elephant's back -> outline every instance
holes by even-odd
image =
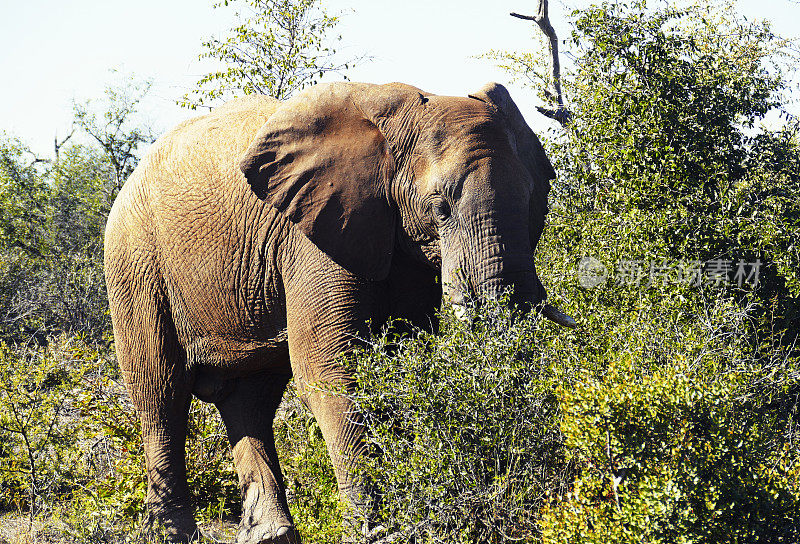
[[[123,186],[112,207],[106,226],[106,251],[129,245],[149,243],[163,248],[182,235],[191,238],[221,227],[230,230],[235,208],[249,205],[255,208],[263,207],[251,192],[238,166],[239,160],[258,130],[278,107],[279,102],[269,97],[258,95],[233,100],[207,114],[183,122],[156,140],[135,170]]]
[[[244,179],[239,170],[239,161],[260,127],[267,121],[281,103],[277,100],[261,95],[253,95],[231,101],[204,115],[190,119],[176,126],[157,141],[143,163],[144,177],[149,185],[157,185],[169,194],[174,187],[175,178],[169,174],[180,176],[184,182],[191,182],[193,186],[200,188],[209,183],[230,182]],[[200,169],[221,174],[223,178],[212,176],[198,176]]]
[[[248,187],[238,167],[239,160],[258,130],[280,105],[280,101],[261,95],[252,95],[230,101],[207,114],[184,121],[156,140],[121,190],[113,206],[109,219],[125,216],[137,216],[145,221],[152,220],[163,208],[172,209],[175,199],[182,196],[199,197],[203,200],[212,200],[211,195],[222,200],[235,198],[239,191]]]

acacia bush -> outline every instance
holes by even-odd
[[[551,148],[563,178],[557,185],[550,232],[539,256],[575,283],[555,282],[555,288],[595,324],[599,315],[627,333],[625,352],[610,351],[600,374],[582,373],[559,389],[565,447],[578,470],[568,494],[561,494],[543,510],[541,525],[545,542],[795,542],[798,538],[798,451],[795,433],[800,385],[797,359],[799,254],[795,239],[800,227],[800,149],[797,120],[789,116],[777,130],[760,124],[767,112],[783,110],[786,75],[793,62],[766,24],[746,22],[727,7],[648,8],[637,2],[631,6],[603,4],[578,13],[572,38],[578,52],[573,72],[564,80],[575,109],[574,122]],[[608,277],[589,289],[576,287],[576,260],[585,255],[600,260]],[[738,262],[760,263],[757,281],[736,282],[735,269]],[[587,330],[593,344],[606,345],[600,327]],[[696,281],[687,281],[685,265],[693,266]]]
[[[617,349],[607,350],[597,365],[603,372],[584,369],[565,378],[556,390],[562,415],[560,426],[569,460],[579,469],[569,491],[554,498],[544,508],[541,523],[544,542],[795,542],[800,528],[800,456],[793,428],[797,415],[797,400],[800,366],[786,352],[774,351],[766,360],[757,347],[748,343],[749,315],[732,304],[720,304],[709,308],[710,314],[626,331],[620,326]],[[658,308],[653,306],[644,315],[656,320]]]
[[[0,341],[0,509],[26,510],[34,517],[46,510],[52,498],[68,494],[71,480],[76,476],[75,467],[80,456],[75,432],[78,423],[68,416],[72,411],[73,389],[76,376],[61,364],[68,346],[51,344],[46,347],[27,347],[15,349]]]

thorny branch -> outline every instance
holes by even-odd
[[[552,76],[553,92],[551,96],[556,105],[556,109],[540,107],[536,109],[544,115],[559,122],[562,126],[566,126],[569,122],[572,113],[564,106],[561,88],[560,75],[560,65],[557,35],[549,19],[548,4],[548,0],[539,0],[538,9],[536,15],[530,16],[513,12],[509,15],[520,19],[534,21],[548,38],[552,60]]]

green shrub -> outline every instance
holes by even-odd
[[[61,364],[64,353],[71,348],[69,343],[50,344],[46,347],[30,346],[11,347],[0,341],[0,510],[26,510],[34,516],[45,511],[52,500],[70,495],[71,481],[76,478],[80,453],[78,448],[77,423],[71,415],[75,375]]]
[[[113,353],[77,337],[51,338],[46,346],[21,346],[13,348],[0,342],[0,509],[25,512],[50,524],[59,518],[63,523],[60,527],[79,540],[114,539],[139,529],[143,512],[146,482],[138,417],[120,377]],[[238,484],[224,427],[213,405],[196,402],[192,405],[187,446],[187,466],[200,522],[238,516],[240,505]]]
[[[372,347],[349,359],[357,376],[358,389],[354,398],[366,418],[372,455],[364,470],[380,496],[379,513],[385,524],[408,540],[416,542],[495,542],[536,539],[538,510],[547,495],[561,490],[568,470],[558,424],[558,405],[551,363],[539,346],[553,331],[553,326],[539,321],[532,315],[516,319],[508,309],[496,301],[477,311],[471,325],[445,314],[440,335],[419,332],[409,338],[396,337],[390,331],[375,339]]]
[[[99,346],[81,337],[50,338],[46,346],[10,346],[0,342],[0,511],[11,510],[44,521],[46,530],[56,530],[74,540],[86,542],[122,542],[141,534],[146,483],[138,414],[130,401],[111,348]],[[290,384],[275,424],[276,438],[289,491],[291,510],[302,533],[320,544],[338,542],[342,531],[337,485],[322,436],[312,415],[301,405]],[[237,479],[223,422],[214,406],[194,400],[191,407],[187,448],[187,471],[200,525],[223,520],[237,522],[241,506]]]
[[[544,542],[562,543],[661,542],[701,543],[742,542],[796,542],[800,535],[800,454],[790,433],[797,406],[784,401],[797,395],[800,376],[798,364],[776,353],[767,361],[752,358],[753,351],[737,337],[725,332],[742,325],[731,308],[722,308],[718,317],[724,325],[697,330],[696,324],[685,323],[671,334],[660,335],[657,341],[671,347],[671,358],[652,361],[652,338],[631,336],[625,352],[610,352],[604,372],[581,371],[557,390],[562,416],[560,426],[569,456],[579,470],[570,492],[554,497],[544,510],[542,525]]]
[[[357,402],[367,416],[372,452],[365,470],[379,494],[381,519],[405,540],[416,542],[573,542],[796,542],[800,525],[800,459],[792,429],[797,417],[796,396],[800,388],[800,364],[778,351],[765,358],[751,342],[749,315],[733,304],[720,303],[706,308],[708,314],[665,319],[658,304],[643,304],[638,314],[625,318],[607,311],[583,317],[581,330],[573,333],[539,321],[532,315],[514,318],[509,310],[494,304],[478,310],[471,325],[445,316],[441,335],[419,334],[406,340],[383,334],[370,349],[350,359],[358,375]]]

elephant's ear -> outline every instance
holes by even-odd
[[[480,100],[495,107],[503,114],[509,125],[512,145],[515,149],[519,158],[528,170],[534,182],[534,187],[531,203],[531,241],[534,248],[544,227],[544,220],[547,210],[547,199],[550,189],[550,181],[556,177],[555,171],[538,138],[528,125],[505,87],[497,83],[487,83],[479,92],[468,95],[472,98]]]
[[[318,247],[344,268],[365,279],[376,280],[385,278],[389,270],[394,243],[395,213],[389,201],[389,183],[394,175],[394,161],[384,136],[353,101],[354,88],[341,84],[317,86],[310,91],[288,101],[276,111],[260,129],[241,161],[240,167],[255,194],[283,213]]]

